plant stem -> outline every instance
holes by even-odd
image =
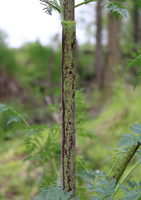
[[[62,105],[62,119],[61,142],[61,150],[62,182],[62,189],[67,191],[66,192],[72,191],[72,193],[69,199],[76,197],[76,163],[75,156],[76,152],[75,141],[75,105],[76,71],[76,63],[75,59],[76,55],[76,30],[75,25],[76,27],[76,23],[74,20],[74,0],[65,0],[65,2],[63,5],[63,15],[62,28],[62,101],[61,99]]]
[[[140,142],[138,142],[137,146],[135,145],[131,145],[125,154],[122,158],[119,164],[118,165],[118,166],[113,174],[113,175],[110,180],[110,182],[114,179],[116,179],[116,186],[119,181],[121,177],[128,165],[130,161],[136,152],[137,150],[140,146]]]
[[[26,120],[23,118],[25,117],[21,117],[22,121],[24,122],[27,127],[30,127]]]
[[[127,178],[132,172],[140,163],[137,163],[126,175],[122,180],[120,183],[122,184],[125,180],[126,178],[127,180]],[[120,186],[118,185],[115,190],[115,193],[111,196],[115,196],[115,195],[118,190]]]
[[[80,6],[84,4],[88,4],[89,2],[98,1],[96,0],[88,0],[83,2],[82,2],[76,5],[75,4],[75,8]]]

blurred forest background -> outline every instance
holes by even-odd
[[[128,0],[125,4],[129,12],[128,19],[121,17],[117,22],[111,12],[110,14],[105,6],[101,6],[102,0],[99,0],[95,5],[92,12],[85,10],[89,17],[89,23],[86,23],[82,15],[80,21],[85,28],[87,41],[84,45],[77,45],[76,64],[76,90],[83,88],[82,95],[87,107],[87,111],[94,117],[84,125],[86,129],[91,130],[101,139],[101,143],[85,138],[78,142],[77,153],[82,154],[84,159],[88,162],[88,168],[97,169],[108,172],[109,168],[103,161],[111,152],[103,145],[111,146],[114,150],[118,142],[124,132],[130,132],[129,127],[132,123],[140,123],[141,101],[141,88],[139,84],[135,90],[133,90],[134,79],[138,70],[136,66],[125,73],[126,64],[128,58],[132,58],[130,52],[133,51],[137,52],[141,46],[141,10],[136,6],[133,7],[134,0]],[[61,101],[61,43],[58,38],[57,34],[53,37],[51,46],[42,46],[39,40],[31,43],[27,43],[19,48],[9,48],[7,43],[5,42],[7,34],[4,30],[0,30],[0,102],[11,106],[17,111],[28,114],[28,121],[30,125],[39,124],[53,124],[57,122],[57,117],[50,114],[46,108],[50,103],[58,105]],[[38,190],[38,182],[35,181],[37,175],[42,169],[34,169],[34,162],[27,163],[21,166],[22,159],[26,157],[26,151],[23,139],[20,135],[19,131],[15,130],[15,123],[7,125],[8,113],[0,113],[0,193],[0,198],[4,200],[29,199],[33,199]],[[131,180],[134,179],[138,180],[141,175],[141,170],[133,172],[130,176]],[[93,37],[96,42],[93,46],[89,40]],[[136,160],[133,159],[128,169],[132,167]],[[96,12],[96,18],[93,17]],[[93,25],[96,28],[92,29]]]

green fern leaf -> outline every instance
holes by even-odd
[[[135,78],[134,83],[134,89],[135,89],[141,78],[141,76],[140,72],[136,72],[139,73]]]
[[[58,3],[56,2],[58,1],[53,0],[55,1],[49,0],[39,0],[43,3],[40,3],[46,7],[42,9],[45,10],[45,13],[51,15],[52,15],[52,11],[54,10],[59,12],[60,14],[60,7]],[[60,1],[65,2],[63,0]]]
[[[21,122],[20,118],[17,116],[10,116],[8,120],[7,125],[11,123],[12,122]]]
[[[117,180],[113,179],[110,185],[109,183],[110,182],[102,178],[100,178],[99,180],[98,178],[97,185],[98,187],[92,191],[94,191],[98,193],[98,195],[100,195],[102,197],[107,197],[110,198],[107,196],[111,196],[115,191],[115,187],[116,181]]]
[[[0,104],[0,112],[3,112],[8,110],[10,108],[5,105],[1,103]]]
[[[139,140],[140,143],[141,138],[138,136],[141,135],[141,125],[132,123],[133,127],[130,126],[130,130],[134,133],[137,134],[137,135],[125,133],[124,134],[123,138],[121,138],[121,140],[117,146],[115,147],[126,146],[134,144],[136,146]]]
[[[127,179],[127,182],[128,184],[131,189],[130,189],[127,187],[126,187],[119,183],[119,185],[123,190],[126,195],[124,198],[120,198],[122,199],[125,200],[123,199],[129,200],[140,200],[138,199],[141,191],[140,185],[138,185],[133,179],[133,182],[132,182]],[[138,189],[133,189],[136,187]]]
[[[116,14],[121,14],[123,16],[127,18],[127,10],[126,12],[125,7],[120,4],[116,2],[113,2],[109,4],[108,7],[107,7],[110,12],[115,12],[116,19],[116,21],[119,15]]]
[[[132,134],[124,133],[123,138],[122,136],[121,140],[116,147],[117,148],[122,146],[126,146],[131,145],[135,143],[136,143],[135,146],[137,143],[136,139],[134,142],[135,137],[136,138],[134,134]]]
[[[41,200],[40,196],[37,196],[33,199],[36,200]]]
[[[132,57],[137,57],[137,53],[136,52],[132,52],[131,50],[130,54],[131,52]]]
[[[119,13],[116,11],[114,11],[113,14],[118,22],[119,16],[120,18],[120,13]]]
[[[129,126],[130,130],[134,133],[136,134],[140,134],[141,136],[141,125],[139,124],[140,125],[136,124],[132,123],[132,124],[134,127]]]
[[[141,67],[141,56],[138,56],[135,60],[136,65],[139,67]]]
[[[58,200],[68,200],[70,197],[72,193],[72,191],[65,193],[65,190],[62,190],[61,188],[50,186],[47,187],[49,188],[43,188],[41,189],[42,191],[39,195],[34,198],[34,200],[39,200],[37,199],[43,200],[47,200],[51,199]],[[71,198],[71,200],[79,200],[79,197],[78,196],[74,198]]]
[[[139,48],[138,53],[141,53],[141,46],[140,49]]]

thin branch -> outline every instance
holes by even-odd
[[[84,4],[88,4],[90,2],[97,1],[99,0],[88,0],[83,2],[82,2],[76,5],[75,4],[75,8],[80,6]]]

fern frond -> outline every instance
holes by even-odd
[[[107,7],[110,12],[113,12],[113,14],[115,17],[117,21],[118,21],[118,20],[120,16],[121,15],[127,18],[127,11],[126,11],[124,6],[121,4],[117,2],[110,2],[109,0],[105,0],[101,5],[104,5],[109,4]],[[120,2],[125,2],[125,0],[117,0]]]
[[[54,10],[59,12],[60,14],[60,7],[56,0],[52,1],[53,0],[39,0],[43,3],[40,3],[46,7],[42,9],[45,10],[45,13],[51,15],[52,15],[52,11]]]
[[[121,199],[125,200],[123,199],[132,200],[137,200],[141,199],[139,198],[141,191],[141,183],[139,180],[139,186],[133,179],[133,182],[132,182],[127,179],[127,182],[129,187],[126,187],[121,184],[120,182],[119,184],[120,188],[122,188],[124,193],[127,195],[123,198],[121,198]],[[136,190],[135,188],[136,186]]]
[[[124,146],[133,145],[137,146],[137,143],[141,141],[141,125],[136,124],[132,123],[133,127],[130,126],[130,130],[135,134],[132,134],[124,133],[123,139],[122,137],[121,140],[117,146],[116,147]]]
[[[49,188],[43,188],[41,189],[42,191],[38,196],[33,199],[36,200],[52,200],[50,199],[59,200],[68,200],[70,197],[72,193],[72,191],[65,193],[65,190],[63,190],[57,187],[49,186],[47,187]],[[79,200],[79,197],[74,197],[76,198],[71,198],[71,200]]]

